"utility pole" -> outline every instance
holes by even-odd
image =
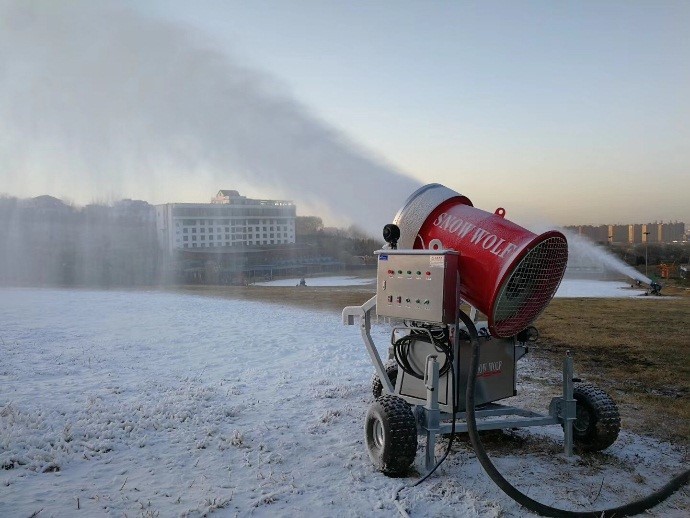
[[[644,236],[644,276],[648,278],[650,277],[647,273],[647,245],[649,241],[649,232],[647,231],[641,232]]]

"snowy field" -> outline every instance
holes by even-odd
[[[390,479],[373,470],[363,443],[363,418],[370,404],[371,367],[357,328],[341,326],[340,313],[299,309],[281,305],[164,293],[69,290],[0,289],[0,516],[162,516],[248,516],[389,517],[398,514],[391,494],[418,478]],[[516,432],[489,450],[501,471],[531,497],[567,508],[599,509],[647,495],[680,470],[688,459],[669,445],[625,432],[606,453],[568,460],[561,455],[561,432],[553,427]],[[412,516],[531,516],[496,488],[479,466],[468,444],[461,441],[435,475],[421,486],[400,490],[400,502]],[[520,362],[520,391],[525,401],[545,401],[558,393],[559,373],[526,358]],[[684,516],[690,504],[687,490],[682,490],[652,512],[656,516]],[[378,324],[373,333],[382,350],[386,350],[389,328]],[[420,446],[415,465],[421,470],[423,454]],[[541,394],[546,383],[553,383],[553,392]],[[436,454],[441,454],[447,442],[440,440]]]
[[[598,298],[623,298],[644,296],[646,289],[642,288],[632,288],[629,283],[614,281],[604,281],[580,279],[563,279],[555,295],[558,298],[575,298],[579,297]]]

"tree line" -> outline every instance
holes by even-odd
[[[159,247],[156,233],[155,208],[146,202],[135,200],[121,200],[112,204],[93,204],[79,207],[50,196],[40,196],[29,200],[0,195],[0,285],[25,286],[83,286],[104,287],[150,285],[181,282],[182,276],[175,275],[176,265],[181,267],[182,261],[167,257]],[[351,267],[359,267],[374,263],[373,251],[381,246],[382,241],[371,238],[354,227],[343,229],[325,228],[321,218],[313,216],[296,217],[296,249],[310,257],[330,258]]]
[[[31,199],[21,199],[0,196],[0,284],[40,286],[44,285],[87,286],[127,286],[156,284],[160,279],[160,253],[156,238],[155,213],[149,204],[142,201],[122,200],[112,205],[98,204],[77,207],[47,195]]]

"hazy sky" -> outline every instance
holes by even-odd
[[[526,225],[542,220],[557,224],[636,222],[676,220],[690,221],[690,1],[600,2],[502,2],[310,1],[154,0],[142,1],[121,2],[140,15],[191,29],[196,42],[228,56],[236,64],[254,72],[307,113],[370,158],[421,183],[440,182],[470,197],[476,206],[493,211],[498,205],[506,208],[508,217]],[[121,194],[153,201],[205,201],[215,189],[236,187],[215,177],[201,190],[176,183],[180,200],[157,199],[131,185]],[[18,192],[16,177],[4,182],[0,176],[0,192],[21,195],[41,193]],[[10,175],[8,168],[0,163],[0,175]],[[75,188],[73,199],[83,201]],[[247,194],[261,195],[260,188]]]

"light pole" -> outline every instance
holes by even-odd
[[[649,233],[650,232],[646,231],[641,233],[644,235],[644,276],[648,278],[649,278],[649,275],[647,275],[647,244],[649,240]]]

